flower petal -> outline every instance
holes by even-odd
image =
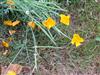
[[[6,20],[5,22],[4,20],[4,25],[11,26],[12,26],[12,21],[10,20]]]
[[[5,3],[11,5],[15,4],[13,0],[7,0],[7,3]]]
[[[15,75],[17,74],[13,71],[9,71],[8,70],[7,75]]]
[[[15,26],[19,24],[21,22],[17,20],[13,22],[12,25],[13,26]]]
[[[80,42],[84,42],[84,39],[82,38],[80,38]]]
[[[9,43],[8,43],[4,41],[2,41],[2,44],[3,46],[8,48],[9,47]]]
[[[79,42],[77,42],[75,43],[76,47],[80,46],[82,44]]]
[[[32,21],[30,21],[30,23],[29,21],[27,25],[32,28],[34,29],[35,27],[35,23]]]

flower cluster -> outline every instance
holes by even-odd
[[[56,20],[55,21],[52,17],[48,17],[48,18],[42,21],[42,25],[49,30],[55,26],[57,25]],[[79,36],[80,35],[75,33],[72,38],[71,43],[72,44],[76,46],[76,47],[80,46],[83,41],[84,43],[84,39],[83,38]],[[69,26],[70,25],[71,17],[72,16],[68,15],[67,16],[63,14],[60,14],[59,17],[60,17],[59,22],[63,24],[64,25]],[[18,20],[14,21],[10,20],[5,20],[4,23],[4,25],[12,27],[14,27],[20,24],[20,21]],[[36,26],[36,23],[33,21],[29,21],[28,23],[27,21],[27,26],[32,28],[33,30]],[[3,46],[8,48],[9,46],[9,42],[5,41],[2,41],[2,44]],[[13,5],[16,3],[12,0],[7,0],[7,3],[5,3],[9,5]],[[9,30],[9,34],[12,35],[17,32],[15,31],[17,30]],[[39,26],[38,28],[40,29]]]
[[[49,29],[49,30],[55,26],[56,26],[57,23],[56,22],[52,17],[48,17],[47,19],[42,22],[42,25],[48,29]],[[79,36],[79,34],[74,34],[72,39],[71,42],[71,43],[76,45],[76,47],[80,46],[83,41],[84,43],[84,39]],[[70,25],[71,17],[72,16],[68,15],[67,16],[63,14],[60,14],[60,21],[59,19],[60,23],[61,23],[68,26]],[[20,23],[20,21],[18,20],[15,21],[7,20],[5,22],[4,20],[4,25],[13,27],[19,25]],[[29,21],[27,24],[27,26],[32,28],[33,29],[34,29],[36,25],[34,21]],[[3,41],[2,43],[4,47],[9,47],[9,44],[7,42]],[[17,31],[14,30],[9,30],[9,34],[12,35]]]

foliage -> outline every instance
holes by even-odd
[[[51,62],[50,59],[51,58],[50,53],[52,54],[53,51],[55,58],[56,59],[54,63],[59,63],[57,62],[64,63],[60,61],[63,59],[61,57],[61,49],[63,49],[63,46],[66,47],[64,50],[66,54],[65,56],[68,56],[68,60],[67,64],[70,64],[67,66],[73,67],[75,68],[78,63],[80,69],[91,63],[96,56],[100,54],[99,47],[100,37],[100,27],[98,21],[97,13],[98,13],[100,8],[99,7],[100,5],[97,5],[95,1],[85,0],[86,1],[76,0],[13,0],[15,4],[8,4],[7,5],[6,0],[2,0],[1,2],[0,0],[0,25],[1,23],[0,30],[0,38],[2,45],[2,52],[0,55],[1,57],[0,62],[5,64],[9,64],[16,63],[23,65],[28,65],[35,68],[31,71],[38,70],[39,64],[41,64],[41,61],[46,60],[47,62]],[[75,33],[77,33],[77,37],[74,37]],[[74,44],[78,47],[76,47],[70,44]],[[8,41],[9,38],[12,38],[12,40]],[[10,46],[8,49],[8,45]],[[73,38],[70,37],[74,36],[73,37]],[[70,22],[71,19],[71,24]],[[80,43],[83,42],[82,44]]]

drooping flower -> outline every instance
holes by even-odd
[[[27,25],[32,28],[34,29],[35,27],[35,23],[32,21],[30,21],[30,23],[29,21]]]
[[[74,34],[72,39],[71,42],[71,43],[76,45],[76,47],[80,46],[83,41],[84,43],[84,39],[79,36],[79,34]]]
[[[7,49],[9,47],[9,43],[5,41],[2,41],[2,46],[6,47]]]
[[[6,4],[12,5],[15,4],[13,0],[7,0]]]
[[[53,20],[50,16],[47,20],[43,21],[43,25],[49,29],[55,26],[56,24],[55,20]]]
[[[15,26],[19,24],[21,22],[17,20],[13,22],[10,20],[6,20],[5,22],[4,20],[4,25],[11,26]]]
[[[66,25],[70,25],[70,15],[67,16],[63,14],[60,14],[60,22]]]
[[[15,75],[17,74],[13,71],[9,71],[8,70],[7,75]]]

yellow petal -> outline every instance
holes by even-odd
[[[12,21],[10,20],[6,20],[5,22],[4,20],[4,25],[11,26],[12,26]]]
[[[74,34],[73,37],[80,37],[79,34]]]
[[[2,40],[2,44],[3,46],[8,48],[9,46],[9,44],[7,42],[3,41]]]
[[[17,74],[13,71],[8,71],[7,75],[15,75]]]
[[[21,22],[17,20],[13,22],[12,25],[13,26],[15,26],[19,24]]]
[[[43,25],[49,29],[55,26],[56,24],[56,23],[50,16],[47,20],[43,21]]]
[[[71,42],[73,45],[75,43],[74,39],[72,39]]]
[[[29,21],[31,22],[28,22],[28,26],[34,29],[35,27],[35,23],[33,21]]]
[[[12,5],[15,4],[13,0],[7,0],[6,4]]]
[[[80,38],[80,42],[84,42],[84,39],[82,38]]]
[[[75,43],[76,47],[80,46],[82,44],[79,42],[77,42]]]
[[[60,17],[60,22],[66,25],[70,25],[70,15],[67,16],[63,14],[61,14]]]

